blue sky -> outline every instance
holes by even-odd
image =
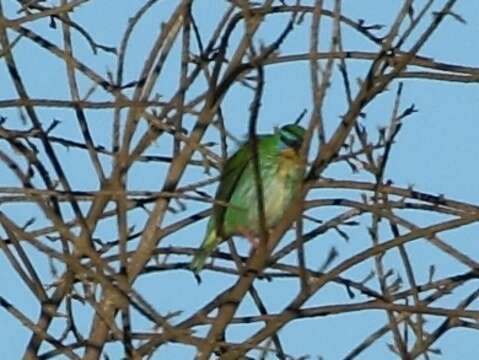
[[[394,146],[386,174],[399,187],[413,186],[418,190],[475,204],[479,203],[477,160],[479,149],[478,100],[477,83],[452,83],[415,79],[403,79],[402,110],[414,103],[418,111],[406,120]],[[279,334],[286,352],[296,357],[303,355],[322,356],[327,360],[339,359],[388,319],[383,311],[370,311],[296,321],[286,326]],[[162,314],[178,310],[183,311],[177,320],[183,319],[234,282],[235,278],[204,271],[202,285],[198,286],[189,272],[182,271],[147,274],[135,283],[135,288]],[[312,110],[308,62],[297,62],[265,66],[266,83],[258,127],[260,132],[270,132],[274,127],[293,121],[304,108]],[[454,10],[468,22],[465,26],[449,16],[419,54],[446,63],[478,66],[477,47],[477,30],[479,26],[479,5],[473,1],[459,1]],[[22,38],[13,50],[31,98],[69,99],[64,63]],[[92,1],[72,14],[72,18],[86,27],[98,43],[118,47],[129,16],[144,2],[140,1]],[[125,82],[136,79],[161,23],[166,20],[179,1],[162,0],[156,4],[135,31],[127,54]],[[370,246],[366,226],[370,225],[371,217],[361,217],[361,227],[346,229],[351,239],[346,243],[337,233],[329,232],[314,240],[307,247],[307,263],[317,268],[324,260],[331,245],[339,249],[340,261]],[[436,278],[463,272],[467,269],[422,240],[407,246],[417,273],[418,281],[427,282],[429,265],[436,264]],[[228,130],[243,140],[247,132],[249,108],[253,92],[236,84],[225,97],[222,108]],[[34,320],[40,311],[37,304],[1,253],[0,294]],[[99,185],[87,154],[76,150],[55,146],[75,190],[96,190]],[[400,5],[399,1],[343,0],[343,14],[353,19],[365,19],[368,24],[389,24]],[[450,332],[437,343],[445,360],[478,358],[477,336],[473,331],[459,328]],[[23,352],[28,335],[24,328],[1,308],[0,310],[0,344],[5,358],[16,359]],[[360,120],[374,138],[378,128],[388,124],[398,83],[394,83],[366,108],[367,118]],[[297,291],[297,282],[286,280],[268,282],[258,280],[255,284],[271,312],[280,312]],[[161,164],[141,163],[132,167],[129,177],[129,190],[160,191],[167,167]],[[331,135],[347,108],[340,74],[336,72],[323,108],[327,136]],[[104,52],[93,54],[84,39],[75,34],[75,55],[104,77],[117,66],[115,56]],[[53,134],[80,140],[79,130],[73,111],[47,107],[38,112],[46,125],[55,119],[62,121]],[[199,27],[208,38],[219,15],[225,7],[225,1],[196,0],[193,11]],[[112,111],[87,110],[87,115],[95,143],[111,147]],[[176,44],[155,89],[166,100],[177,88],[180,46]],[[476,241],[478,226],[472,225],[441,236],[473,259],[479,259]],[[199,246],[205,230],[206,220],[194,224],[162,241],[161,246]],[[308,52],[310,16],[306,16],[303,25],[297,27],[281,49],[281,55]],[[307,305],[314,306],[360,301],[361,297],[351,300],[342,286],[328,285],[308,301]],[[31,228],[42,227],[46,222],[34,206],[22,203],[14,205],[0,204],[0,209],[22,224],[34,215],[36,222]],[[257,39],[267,43],[273,40],[288,20],[287,16],[277,15],[263,24]],[[345,50],[375,51],[377,47],[346,27],[342,27]],[[154,359],[191,358],[195,348],[172,344],[161,348],[155,355]],[[329,167],[323,175],[340,179],[374,181],[362,172],[354,175],[346,165],[340,164]],[[358,359],[384,359],[393,357],[386,344],[392,340],[386,335]],[[16,98],[4,61],[0,59],[0,100]],[[61,44],[61,30],[50,29],[48,19],[27,25],[56,44]],[[227,339],[239,342],[252,334],[258,325],[240,326],[228,327]],[[116,236],[115,219],[100,222],[94,235],[104,240],[114,240]],[[168,214],[163,226],[207,207],[204,203],[190,202],[187,211]],[[87,334],[90,328],[88,307],[75,303],[79,329]],[[6,127],[22,127],[18,110],[1,108],[0,115],[7,118]],[[440,218],[405,210],[403,216],[419,225],[428,224]],[[314,193],[315,198],[349,197],[360,201],[360,195],[334,190],[321,190]],[[148,154],[167,155],[172,139],[162,138],[147,150]],[[357,280],[365,278],[374,263],[370,261],[348,271],[345,275]],[[200,169],[189,169],[181,180],[182,185],[196,182],[209,176]],[[364,77],[369,62],[352,60],[347,63],[353,77]],[[406,280],[397,253],[395,249],[385,256],[385,262]],[[48,260],[29,249],[44,277],[51,279]],[[441,301],[438,306],[452,306],[472,289],[467,287]],[[0,186],[17,186],[17,181],[2,163]],[[135,210],[129,216],[129,223],[139,229],[144,226],[145,211]],[[311,213],[326,221],[343,209],[326,208]],[[257,314],[250,297],[241,304],[238,315]],[[2,1],[7,18],[17,18],[15,1]],[[324,21],[321,50],[327,49],[330,22]],[[149,330],[150,325],[137,315],[132,321],[138,329]],[[188,95],[189,100],[204,90],[205,82],[199,81]],[[82,95],[91,88],[91,81],[80,75],[79,79]],[[98,88],[92,95],[91,100],[110,100],[108,94]],[[114,359],[122,350],[118,345],[108,345],[105,350]],[[218,132],[209,129],[204,141],[218,141]],[[236,245],[246,255],[250,246],[239,238]],[[109,157],[101,157],[107,174],[112,166]],[[50,329],[57,337],[61,332],[61,320]],[[197,118],[185,116],[185,127],[191,128]],[[242,35],[243,28],[239,26],[232,44]],[[1,150],[11,151],[4,141],[0,141]],[[431,330],[440,319],[430,319]],[[433,8],[438,10],[443,2],[439,0]],[[325,1],[326,7],[332,9],[332,1]],[[229,151],[234,151],[236,145],[230,142]],[[384,240],[391,238],[384,228]],[[212,193],[215,185],[204,189]],[[387,26],[378,35],[386,34]],[[476,301],[471,308],[478,309]],[[291,231],[284,240],[291,238]]]

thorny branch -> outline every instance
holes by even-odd
[[[293,359],[281,330],[299,319],[310,318],[320,327],[322,319],[342,314],[384,312],[384,322],[371,333],[364,332],[340,355],[349,360],[385,342],[392,353],[402,359],[429,358],[439,340],[458,326],[476,332],[478,313],[471,305],[478,297],[479,260],[442,233],[479,222],[479,205],[392,181],[388,167],[407,126],[415,123],[416,104],[404,104],[404,95],[419,81],[431,84],[478,84],[479,68],[428,56],[424,46],[453,21],[466,22],[455,10],[456,1],[403,1],[388,24],[370,23],[346,12],[341,0],[332,1],[332,9],[325,8],[325,1],[223,1],[208,25],[200,1],[180,0],[169,13],[158,0],[144,0],[129,18],[113,19],[119,42],[107,45],[80,13],[96,12],[98,0],[62,0],[53,5],[44,1],[18,0],[16,5],[0,1],[0,65],[8,95],[0,98],[0,251],[5,255],[1,263],[17,276],[39,311],[37,319],[17,306],[13,294],[1,293],[0,307],[31,335],[24,349],[24,359],[65,357],[91,359],[110,356],[109,344],[120,343],[122,353],[111,356],[141,359],[171,343],[195,349],[196,359],[268,358]],[[307,175],[302,190],[275,229],[266,229],[265,208],[257,154],[258,129],[264,125],[275,70],[294,73],[299,66],[305,68],[302,90],[309,103],[309,120],[302,123],[307,130],[301,153]],[[253,146],[256,190],[261,227],[260,245],[246,255],[231,242],[215,251],[205,269],[209,282],[220,279],[228,284],[215,292],[200,288],[185,272],[202,236],[195,231],[195,242],[185,241],[193,232],[189,229],[210,215],[210,209],[198,205],[218,203],[209,192],[218,179],[230,143],[238,144],[236,133],[247,130]],[[63,82],[55,84],[65,97],[59,98],[46,89],[38,96],[25,65],[25,45],[43,68],[54,61],[62,66],[46,70],[63,74]],[[431,262],[426,276],[413,246],[418,243],[441,254],[445,262],[466,268],[462,274],[439,272]],[[381,103],[383,120],[378,131],[367,116],[370,103]],[[343,290],[333,303],[315,303],[328,286]],[[140,30],[151,16],[162,19],[158,27],[150,28],[146,46]],[[343,96],[336,109],[341,121],[327,117],[331,97]],[[289,290],[280,294],[284,308],[271,311],[278,289],[286,283]],[[177,298],[178,307],[165,312],[162,301],[167,297]],[[139,285],[149,279],[156,292],[154,298]],[[250,110],[249,121],[239,122],[239,109]],[[343,176],[327,177],[330,167],[342,168]],[[184,308],[179,289],[188,294],[190,308]],[[279,91],[290,94],[290,84],[282,82]],[[232,334],[240,326],[243,332],[241,342]],[[141,69],[135,71],[131,58],[142,61]],[[284,235],[294,222],[297,226],[293,236]],[[298,111],[278,102],[281,111]],[[208,295],[201,303],[195,292]],[[81,43],[87,43],[88,55],[81,50]],[[247,93],[249,103],[237,100]],[[441,320],[430,327],[432,316]],[[354,269],[369,268],[369,275]],[[389,262],[391,253],[396,254],[396,262]],[[101,58],[109,63],[106,73]],[[334,92],[336,83],[343,93]]]

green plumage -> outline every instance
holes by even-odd
[[[240,235],[252,238],[258,236],[260,229],[252,150],[251,142],[247,141],[226,161],[215,198],[216,202],[213,206],[213,213],[209,220],[205,237],[190,266],[196,274],[202,269],[208,257],[222,241],[234,235]],[[279,221],[300,187],[303,176],[299,152],[303,139],[305,130],[300,126],[293,123],[282,127],[273,134],[258,136],[258,155],[260,172],[263,188],[265,219],[268,228],[274,227]]]

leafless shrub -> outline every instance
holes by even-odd
[[[284,327],[308,317],[322,333],[315,351],[300,358],[322,354],[322,345],[328,341],[321,321],[358,311],[366,323],[373,309],[385,313],[383,325],[373,330],[357,325],[356,343],[345,341],[336,358],[352,359],[387,342],[392,355],[409,360],[437,353],[436,341],[455,328],[477,329],[478,311],[470,307],[479,295],[475,282],[479,266],[474,257],[442,238],[444,232],[478,222],[479,206],[390,180],[387,167],[407,121],[414,121],[415,105],[402,100],[410,79],[446,84],[478,82],[479,68],[441,62],[422,55],[423,48],[445,23],[465,21],[455,10],[456,1],[401,1],[388,24],[380,25],[349,17],[340,1],[256,1],[146,0],[135,3],[135,13],[98,14],[108,7],[130,7],[119,1],[106,5],[94,0],[62,0],[57,2],[18,0],[16,4],[1,2],[0,20],[1,96],[0,153],[1,167],[0,200],[1,248],[9,283],[21,279],[21,295],[1,291],[0,306],[30,333],[25,346],[24,359],[125,357],[136,359],[162,355],[162,348],[172,343],[198,359],[293,358],[287,345],[298,339],[281,333]],[[262,106],[271,91],[290,94],[288,80],[271,81],[270,69],[280,69],[300,78],[307,103],[307,142],[302,150],[308,162],[303,190],[279,224],[255,250],[238,251],[232,240],[217,250],[206,267],[203,283],[199,286],[186,268],[200,243],[214,185],[230,145],[238,142],[234,134],[264,124]],[[446,263],[463,265],[465,272],[440,271],[427,258],[429,249],[438,249]],[[382,106],[379,131],[367,113],[374,102]],[[302,112],[293,99],[290,104],[278,102],[275,106],[293,115]],[[334,287],[335,302],[321,303],[321,295]],[[114,29],[93,27],[92,18],[114,24]],[[38,315],[18,304],[26,298],[37,307]],[[35,82],[51,77],[51,87],[44,83],[39,92]],[[102,39],[119,35],[117,43],[105,45]],[[325,113],[332,95],[336,98],[333,112]],[[316,336],[298,326],[305,339]],[[422,255],[409,244],[421,243]],[[337,169],[341,176],[331,176],[327,171]],[[329,117],[337,108],[340,119]],[[460,294],[444,304],[461,287]],[[232,334],[241,326],[241,336]],[[395,261],[385,259],[393,252]]]

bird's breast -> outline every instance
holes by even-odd
[[[296,192],[301,181],[300,166],[300,158],[296,151],[292,149],[285,149],[279,154],[276,167],[272,174],[264,179],[265,211],[268,217],[267,222],[269,226],[274,226],[281,218],[285,210],[289,205],[293,196]]]
[[[278,164],[277,175],[281,178],[288,178],[293,175],[293,176],[297,174],[299,170],[300,166],[300,158],[298,153],[294,149],[288,148],[281,151],[278,158]]]

